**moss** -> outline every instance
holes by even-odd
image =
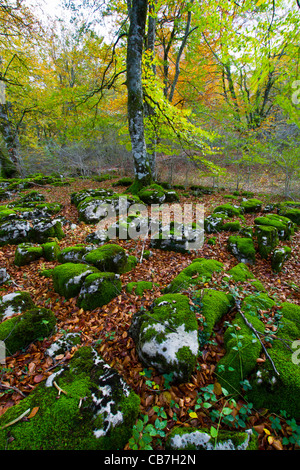
[[[254,244],[252,239],[244,237],[236,236],[230,236],[228,239],[227,246],[228,250],[241,262],[248,264],[255,264],[255,253],[256,255]]]
[[[222,263],[213,259],[197,258],[187,267],[182,270],[179,275],[175,277],[173,281],[164,290],[166,293],[171,292],[179,292],[184,290],[192,286],[203,283],[212,278],[213,273],[222,271],[223,267]]]
[[[116,244],[108,244],[100,247],[92,251],[85,256],[85,261],[90,264],[94,265],[96,267],[102,272],[106,271],[109,272],[121,273],[125,272],[127,268],[128,256],[125,251],[122,247]]]
[[[283,302],[280,307],[282,307],[280,311],[284,318],[288,319],[296,323],[296,324],[299,323],[300,319],[300,305],[295,304],[290,302]]]
[[[245,313],[249,313],[252,316],[259,316],[259,311],[262,310],[268,310],[275,306],[276,302],[267,295],[269,294],[263,293],[254,293],[256,294],[252,294],[245,297],[242,303],[242,309]]]
[[[254,287],[256,291],[261,292],[266,292],[266,289],[262,282],[258,280],[255,280],[250,282],[251,286],[253,286]]]
[[[290,247],[286,246],[282,246],[282,247],[275,249],[272,254],[271,263],[272,270],[278,273],[282,271],[284,263],[290,258],[291,254],[292,251]]]
[[[212,237],[208,239],[207,243],[210,245],[216,245],[216,237]]]
[[[77,296],[79,293],[84,280],[88,275],[99,271],[95,267],[87,264],[73,263],[66,263],[55,267],[52,271],[52,277],[53,281],[54,289],[57,293],[63,296],[67,299]]]
[[[241,228],[241,224],[238,222],[227,222],[222,225],[222,231],[236,232],[240,231]]]
[[[131,435],[133,426],[139,411],[139,397],[125,385],[119,375],[105,363],[91,348],[83,347],[77,351],[67,367],[60,370],[60,375],[55,379],[67,395],[63,394],[57,400],[57,391],[54,386],[48,386],[46,382],[39,384],[31,394],[17,405],[9,409],[0,419],[0,427],[17,417],[28,408],[38,407],[38,411],[35,416],[28,421],[20,421],[13,426],[0,431],[0,449],[19,450],[122,450]],[[118,423],[110,422],[110,416],[120,418]],[[106,399],[105,394],[101,392],[101,388],[105,389],[109,394]],[[8,434],[13,437],[8,443]],[[104,426],[101,430],[97,426]],[[78,406],[83,397],[81,406]]]
[[[252,388],[248,393],[248,397],[253,403],[255,407],[267,408],[270,412],[279,413],[284,410],[292,417],[296,419],[300,419],[300,404],[299,400],[300,386],[300,373],[299,364],[293,360],[293,352],[285,345],[299,339],[300,334],[299,321],[300,308],[298,305],[285,302],[282,306],[281,312],[283,316],[280,321],[280,327],[278,331],[278,336],[279,340],[274,339],[272,347],[267,350],[279,374],[275,374],[272,364],[268,361],[264,362],[258,369],[257,373],[251,377],[251,382]],[[296,315],[295,322],[291,319]]]
[[[239,216],[241,212],[241,209],[232,205],[228,203],[229,204],[224,204],[216,207],[213,212],[214,213],[223,213],[227,215],[228,217]]]
[[[248,267],[245,263],[239,263],[228,271],[227,274],[231,275],[234,281],[239,282],[244,282],[248,280],[249,279],[254,279],[254,276],[251,272]]]
[[[159,185],[154,183],[141,189],[137,194],[141,201],[142,201],[146,204],[151,204],[162,203],[165,199],[165,190]]]
[[[258,246],[258,250],[262,258],[267,259],[269,255],[278,244],[279,242],[278,231],[276,227],[264,225],[257,225],[255,228],[255,234],[257,238]]]
[[[243,209],[245,213],[249,213],[258,212],[262,209],[262,201],[261,201],[257,199],[253,198],[246,201],[242,201],[241,204],[240,204]]]
[[[119,276],[114,273],[107,273],[109,272],[101,273],[102,272],[88,275],[85,279],[80,291],[77,303],[79,307],[85,310],[93,310],[97,308],[107,304],[114,298],[120,294],[122,286],[120,281]]]
[[[8,220],[15,216],[16,216],[16,212],[14,210],[6,208],[5,208],[0,211],[0,223],[4,221]]]
[[[32,244],[28,243],[22,243],[24,244],[19,244],[15,252],[14,264],[17,266],[23,266],[35,261],[43,256],[43,248],[40,246],[36,246]]]
[[[118,186],[125,186],[127,187],[133,184],[134,181],[133,178],[129,177],[123,177],[112,184],[113,187]]]
[[[299,226],[300,224],[300,209],[294,208],[286,208],[284,209],[280,209],[278,213],[279,213],[279,215],[283,216],[289,219]]]
[[[194,428],[195,427],[183,428],[175,427],[169,434],[166,443],[166,450],[181,450],[185,451],[210,450],[218,449],[217,450],[258,450],[258,439],[253,433],[249,434],[247,432],[237,431],[218,430],[217,438],[216,439],[211,436],[208,429]]]
[[[138,262],[137,258],[133,255],[129,255],[127,259],[127,262],[123,271],[123,272],[127,272],[130,271],[135,268]]]
[[[16,292],[2,296],[4,297],[0,298],[0,321],[6,317],[8,317],[16,313],[23,313],[27,310],[34,307],[34,303],[29,292],[23,291],[16,291]]]
[[[5,341],[6,350],[7,354],[12,355],[17,351],[25,348],[31,343],[37,340],[40,340],[50,335],[54,328],[56,323],[56,318],[52,311],[44,308],[34,307],[34,308],[27,310],[24,314],[9,318],[0,324],[0,340]]]
[[[55,242],[50,242],[43,244],[42,245],[43,253],[43,257],[44,257],[46,261],[50,261],[57,260],[60,252],[60,248],[57,242],[53,241]]]
[[[261,344],[247,325],[241,315],[237,314],[232,325],[228,326],[224,335],[224,343],[226,350],[226,354],[219,360],[217,367],[217,374],[218,382],[230,393],[236,396],[240,393],[241,387],[241,381],[245,380],[255,368],[257,363],[256,361],[260,354],[262,348]],[[257,331],[264,332],[264,324],[256,317],[244,312],[245,316]]]
[[[204,333],[208,339],[213,331],[215,325],[228,311],[232,305],[233,300],[231,295],[227,295],[226,293],[212,289],[204,289],[201,293],[201,313],[205,318]],[[198,292],[197,298],[199,294]]]
[[[126,285],[126,291],[129,293],[133,293],[138,296],[142,296],[146,290],[153,290],[155,284],[157,286],[159,285],[150,281],[140,281],[138,282],[131,282]]]
[[[294,233],[294,223],[289,219],[285,217],[281,216],[277,214],[266,214],[265,216],[259,217],[254,219],[254,223],[257,225],[264,225],[269,226],[276,227],[278,232],[278,236],[280,240],[286,240],[290,238]]]

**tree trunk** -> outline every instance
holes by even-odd
[[[150,164],[148,159],[144,134],[144,122],[142,76],[142,58],[148,2],[147,0],[131,0],[129,7],[130,26],[129,31],[127,49],[127,78],[128,100],[128,114],[129,130],[131,141],[135,172],[135,188],[137,189],[150,184],[152,180]]]
[[[7,157],[0,151],[0,160],[1,176],[11,178],[20,175],[20,170],[18,153],[17,144],[17,134],[13,131],[11,123],[9,119],[9,105],[6,103],[0,103],[0,134],[2,135],[5,146],[7,153]]]
[[[147,42],[146,46],[147,50],[151,55],[153,61],[154,58],[155,49],[156,27],[156,19],[154,15],[154,5],[149,4],[149,8],[148,27]],[[156,130],[155,128],[153,137],[150,140],[147,145],[147,157],[149,161],[151,172],[152,179],[156,181],[156,149],[157,141]],[[150,104],[146,102],[144,105],[145,118],[152,118],[150,117],[155,115],[154,110]],[[151,69],[150,73],[156,74],[156,68],[153,62],[151,65],[152,71]]]

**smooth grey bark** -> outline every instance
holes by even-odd
[[[147,153],[144,132],[144,110],[142,80],[142,59],[148,4],[148,0],[132,0],[128,5],[130,24],[128,36],[127,51],[127,79],[128,101],[128,116],[129,130],[131,141],[135,172],[135,178],[137,185],[141,187],[149,185],[152,181],[151,170]]]
[[[154,5],[149,3],[148,29],[146,48],[152,56],[152,60],[154,57],[155,50],[156,28],[156,18],[154,14]],[[152,179],[156,181],[156,144],[157,146],[156,129],[155,131],[155,136],[149,140],[151,141],[147,145],[147,157],[149,161],[151,172]],[[154,116],[155,113],[152,106],[148,102],[144,102],[144,107],[145,117],[151,119],[151,116]],[[155,76],[156,72],[156,68],[153,62],[152,64],[152,72]]]

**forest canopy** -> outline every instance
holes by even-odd
[[[137,177],[145,171],[149,176],[145,184],[158,179],[167,167],[171,179],[173,167],[180,158],[184,163],[187,178],[192,167],[197,169],[191,173],[222,181],[228,168],[233,168],[236,187],[247,173],[249,179],[253,168],[279,175],[283,182],[282,190],[288,196],[299,175],[299,109],[300,90],[299,67],[299,6],[297,2],[252,0],[241,1],[223,0],[213,3],[204,0],[156,1],[82,1],[58,0],[42,3],[32,0],[3,0],[0,4],[0,28],[1,52],[0,75],[0,152],[2,177],[23,176],[37,171],[67,175],[99,175],[116,168]],[[141,116],[143,131],[137,154],[132,139],[138,133],[130,131],[130,71],[134,82],[139,75],[134,67],[140,67],[140,112],[133,110],[134,116]],[[140,65],[129,63],[129,54],[134,46],[130,39],[135,27],[140,28],[143,22],[140,43]],[[139,170],[134,155],[138,155],[146,170]],[[144,9],[143,18],[135,15],[135,9]]]

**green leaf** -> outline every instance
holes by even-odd
[[[210,433],[213,438],[217,438],[218,434],[218,431],[215,427],[211,426],[210,431]]]

